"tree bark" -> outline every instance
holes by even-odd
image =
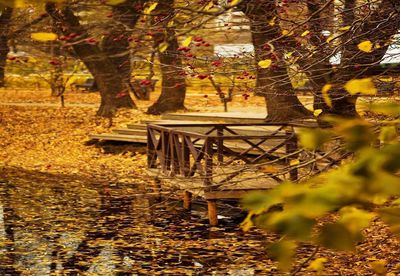
[[[336,74],[334,74],[332,82],[337,87],[330,93],[333,107],[323,112],[331,113],[343,116],[357,116],[356,107],[357,95],[351,95],[342,88],[345,83],[352,79],[365,77],[364,73],[373,65],[380,63],[387,51],[390,43],[388,43],[393,36],[398,33],[400,26],[400,13],[393,10],[393,8],[391,0],[383,0],[373,13],[368,18],[364,18],[358,27],[356,32],[349,37],[345,37],[346,40],[342,42],[342,60]],[[382,45],[379,49],[375,49],[370,53],[363,52],[358,49],[358,44],[365,40],[369,40],[373,43]],[[353,10],[353,14],[345,15],[344,24],[352,26],[357,23]],[[354,0],[348,0],[352,5]]]
[[[287,122],[293,120],[298,120],[312,117],[312,113],[304,107],[295,94],[284,61],[275,61],[271,67],[267,68],[263,68],[256,66],[257,79],[256,84],[256,93],[265,97],[268,116],[266,121],[281,122]],[[252,40],[255,51],[255,59],[256,63],[265,59],[282,58],[285,52],[285,44],[290,44],[290,41],[278,41],[277,44],[281,43],[279,48],[269,46],[270,41],[280,36],[281,30],[279,23],[269,27],[268,22],[274,18],[276,11],[276,6],[274,1],[265,0],[263,1],[251,1],[241,8],[249,19],[252,35]]]
[[[112,7],[112,15],[113,23],[108,33],[104,38],[102,42],[102,49],[108,56],[111,60],[124,81],[131,91],[132,89],[131,80],[132,68],[131,64],[130,37],[133,28],[134,28],[142,14],[143,6],[146,0],[129,0]]]
[[[186,94],[186,90],[185,73],[183,69],[182,55],[178,50],[178,41],[175,35],[175,31],[173,27],[168,27],[168,24],[175,15],[174,4],[174,0],[168,0],[159,2],[156,9],[154,12],[158,15],[154,26],[160,28],[154,36],[154,49],[157,49],[159,44],[163,42],[168,43],[168,48],[163,52],[158,52],[162,77],[162,87],[161,94],[157,101],[147,109],[147,114],[159,114],[167,112],[172,112],[180,109],[184,109],[184,102]]]
[[[8,7],[4,7],[2,11],[0,18],[0,87],[4,87],[5,85],[5,69],[7,60],[7,56],[10,50],[8,44],[9,32],[9,28],[12,15],[13,11],[13,9]]]
[[[399,31],[400,25],[400,14],[393,9],[391,0],[383,0],[377,8],[366,17],[361,20],[356,17],[357,7],[355,0],[346,0],[343,15],[343,26],[352,26],[352,29],[341,37],[341,43],[338,50],[341,54],[341,62],[335,71],[326,62],[328,58],[320,58],[320,61],[310,59],[312,65],[308,66],[309,77],[317,93],[314,103],[314,108],[323,110],[322,115],[327,114],[331,114],[349,117],[358,116],[356,108],[357,95],[350,95],[343,87],[347,81],[357,78],[363,78],[371,75],[371,67],[379,64],[386,53],[389,46],[388,40]],[[309,12],[313,15],[314,19],[311,28],[313,33],[317,34],[321,33],[325,18],[313,13],[321,9],[321,5],[315,4],[315,1],[309,1],[308,6]],[[374,49],[372,53],[361,52],[358,48],[358,43],[369,39],[373,43],[381,44],[380,49]],[[332,107],[329,107],[324,101],[320,92],[324,84],[328,83],[333,84],[333,89],[328,93],[332,102]],[[331,52],[325,48],[319,50],[323,57],[328,57]],[[311,42],[314,46],[318,46],[320,42],[315,40],[315,36],[311,38]],[[309,60],[303,60],[302,62],[310,64]]]
[[[112,117],[118,108],[137,108],[129,94],[129,88],[123,80],[114,64],[106,54],[102,52],[96,43],[91,42],[88,32],[82,27],[78,19],[69,6],[65,5],[61,10],[57,10],[54,3],[48,3],[46,6],[47,13],[59,24],[64,35],[68,35],[72,33],[79,35],[70,42],[76,54],[86,66],[94,78],[99,88],[101,97],[101,104],[97,112],[97,116]]]
[[[329,55],[332,51],[331,47],[327,45],[321,48],[320,43],[326,39],[322,34],[322,32],[327,30],[333,33],[334,31],[333,27],[334,5],[333,1],[327,4],[322,3],[317,1],[309,0],[307,4],[308,11],[310,15],[310,22],[308,27],[311,32],[311,35],[309,41],[314,47],[318,47],[318,53],[322,53],[325,58],[321,58],[321,54],[316,54],[306,60],[303,60],[301,65],[307,74],[313,91],[314,98],[313,109],[316,110],[318,109],[325,110],[330,107],[324,101],[321,91],[324,85],[330,82],[332,71],[332,65],[329,58]]]

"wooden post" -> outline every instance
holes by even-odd
[[[179,142],[179,140],[177,136],[171,131],[169,134],[169,140],[170,160],[170,176],[174,176],[179,173],[179,163],[178,158],[179,150],[175,145],[175,139],[177,139],[178,144]]]
[[[209,186],[212,185],[213,173],[213,144],[214,140],[207,138],[205,141],[205,177],[204,181],[205,187],[205,191],[211,191],[213,187]],[[211,200],[207,200],[208,206],[208,212],[209,222],[211,226],[217,226],[218,224],[217,211],[216,201],[217,200],[213,199]]]
[[[205,146],[205,152],[204,156],[205,162],[205,176],[204,183],[206,187],[206,191],[208,189],[207,185],[208,186],[212,184],[213,174],[213,156],[214,152],[213,147],[213,140],[209,138],[208,138],[204,140]]]
[[[218,224],[217,209],[216,200],[212,199],[214,200],[207,200],[208,206],[208,212],[209,222],[211,226],[217,226]]]
[[[223,126],[217,126],[217,134],[218,138],[217,143],[217,152],[218,160],[221,164],[222,163],[224,159],[223,156],[223,134],[224,136]]]
[[[149,126],[147,126],[147,167],[150,168],[154,168],[157,166],[155,165],[157,154],[156,156],[156,152],[155,146],[152,139],[151,132],[153,131],[151,127]]]
[[[184,135],[181,135],[182,143],[181,142],[182,150],[181,152],[182,156],[182,160],[181,173],[183,176],[187,176],[189,175],[190,167],[190,152],[189,147],[186,140]]]
[[[185,210],[191,210],[191,205],[192,193],[187,191],[184,191],[183,198],[183,206]]]
[[[293,128],[289,129],[291,130],[286,130],[286,134],[290,137],[287,142],[286,147],[286,154],[290,154],[296,152],[298,148],[297,141],[297,137],[295,133]],[[296,168],[292,169],[291,169],[289,173],[291,182],[292,181],[294,181],[298,180],[298,169]],[[298,158],[298,156],[296,155],[289,157],[288,160],[290,164],[290,160],[292,160]]]

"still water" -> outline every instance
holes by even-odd
[[[117,183],[105,184],[93,183],[93,179],[83,179],[77,176],[62,175],[7,169],[0,176],[0,275],[252,275],[264,269],[259,265],[268,263],[264,251],[264,242],[262,236],[257,233],[244,234],[240,231],[236,221],[232,219],[224,219],[219,228],[210,228],[207,224],[205,209],[201,201],[191,215],[183,212],[180,201],[176,197],[164,195],[160,196],[150,189],[134,183],[126,184]]]

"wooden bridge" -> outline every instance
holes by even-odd
[[[338,141],[333,141],[326,151],[308,151],[298,147],[296,131],[299,127],[313,127],[303,125],[289,124],[285,125],[261,123],[255,124],[225,123],[204,123],[200,122],[160,124],[148,124],[147,129],[148,168],[152,175],[164,180],[163,182],[183,191],[184,207],[190,209],[192,195],[200,196],[206,199],[208,203],[208,214],[211,225],[218,225],[217,217],[216,200],[230,198],[240,198],[250,191],[270,189],[286,180],[297,181],[316,174],[336,166],[341,160],[350,154],[343,152]],[[259,132],[249,134],[245,129],[260,129]]]

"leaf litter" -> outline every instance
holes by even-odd
[[[0,222],[0,271],[6,275],[62,275],[67,274],[98,275],[113,275],[120,273],[139,275],[280,275],[275,262],[268,257],[265,250],[268,243],[279,240],[278,236],[255,230],[244,233],[240,231],[237,221],[223,219],[220,228],[208,228],[206,219],[195,211],[191,217],[184,211],[177,195],[157,196],[157,183],[146,175],[146,158],[144,147],[132,145],[108,145],[109,149],[86,143],[90,133],[100,133],[110,131],[95,116],[95,108],[83,107],[68,107],[63,109],[48,107],[20,107],[0,106]],[[322,275],[370,275],[376,270],[397,274],[400,270],[398,241],[381,221],[375,221],[366,231],[367,239],[358,245],[355,253],[339,253],[322,249],[318,251],[313,260],[324,260]],[[148,118],[139,111],[122,111],[114,121],[119,127],[136,120]],[[298,266],[312,254],[315,246],[304,244],[297,253],[294,266]],[[204,213],[204,204],[196,201],[195,208]],[[307,265],[297,275],[310,275]]]

